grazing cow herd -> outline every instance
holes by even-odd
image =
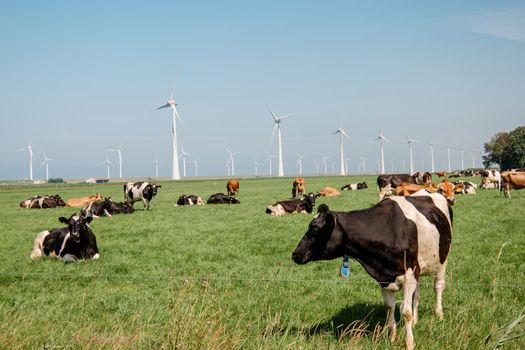
[[[370,276],[378,282],[382,292],[387,313],[387,326],[392,341],[396,336],[395,305],[394,292],[401,290],[404,296],[399,310],[404,320],[406,349],[414,349],[413,326],[418,320],[419,286],[421,276],[433,276],[436,298],[435,311],[439,319],[443,319],[442,298],[445,282],[445,271],[452,238],[452,206],[455,202],[455,194],[476,194],[477,184],[467,181],[448,181],[454,174],[436,173],[440,177],[446,178],[437,183],[432,183],[432,174],[425,172],[409,174],[391,174],[379,175],[376,181],[379,191],[379,202],[369,208],[347,212],[333,211],[325,204],[318,205],[317,213],[309,224],[306,232],[291,255],[296,264],[305,264],[312,261],[349,257],[359,262]],[[21,202],[20,207],[27,208],[82,207],[81,212],[57,219],[66,226],[40,232],[34,240],[30,258],[34,260],[42,256],[55,257],[67,262],[83,259],[98,259],[100,255],[95,235],[89,224],[95,218],[117,214],[129,214],[134,212],[133,203],[141,201],[145,210],[150,210],[150,203],[161,186],[151,182],[141,181],[124,183],[124,202],[115,202],[109,197],[104,198],[99,194],[64,201],[59,195],[34,196]],[[266,207],[266,213],[275,216],[297,213],[312,214],[318,197],[340,196],[341,192],[332,187],[323,187],[317,192],[306,193],[305,178],[294,178],[292,185],[292,198],[280,200]],[[525,188],[525,172],[488,170],[481,172],[481,189],[498,188],[509,198],[511,189]],[[227,194],[215,193],[208,198],[206,204],[238,204],[239,180],[229,180],[226,186]],[[175,206],[205,205],[202,198],[194,194],[184,194],[177,198]],[[340,191],[352,191],[368,189],[366,182],[346,184]]]

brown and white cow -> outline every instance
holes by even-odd
[[[403,183],[398,186],[397,186],[395,190],[395,194],[398,196],[408,196],[421,190],[425,190],[429,193],[434,193],[438,191],[437,187],[435,184],[427,185],[422,185],[406,183]]]
[[[303,198],[299,199],[298,198],[289,200],[285,200],[277,202],[274,204],[267,207],[266,213],[275,216],[279,216],[284,215],[288,213],[312,213],[313,208],[315,205],[315,196],[312,192],[307,195],[304,195]]]
[[[48,195],[44,196],[40,196],[38,195],[31,198],[25,200],[20,203],[20,207],[25,208],[54,208],[58,206],[66,206],[66,204],[58,194],[57,195],[49,196]]]
[[[295,178],[293,183],[292,190],[292,198],[296,198],[304,195],[306,190],[305,187],[305,182],[304,178]]]
[[[414,349],[413,325],[418,322],[419,287],[420,277],[427,275],[434,277],[434,290],[436,295],[435,312],[439,319],[443,319],[442,302],[442,295],[445,285],[445,272],[452,239],[452,210],[444,197],[435,193],[431,194],[421,191],[409,197],[392,197],[381,201],[373,207],[349,212],[330,211],[325,204],[319,206],[318,213],[310,223],[308,229],[292,254],[293,261],[298,264],[305,264],[312,261],[330,260],[346,256],[359,262],[370,276],[378,282],[381,288],[387,313],[387,326],[390,332],[390,338],[393,342],[396,336],[395,305],[394,292],[402,290],[404,299],[400,307],[405,326],[406,349]]]
[[[521,189],[525,188],[525,172],[520,172],[504,171],[501,175],[502,182],[501,189],[504,193],[505,197],[510,197],[510,189]]]
[[[448,179],[444,179],[441,183],[438,184],[437,188],[437,192],[444,196],[447,200],[450,205],[453,205],[455,202],[454,190],[455,186],[452,182],[448,181]]]
[[[97,201],[102,200],[103,197],[98,193],[94,194],[94,195],[77,198],[73,198],[69,199],[65,202],[68,207],[83,207],[88,205],[93,202]]]
[[[316,196],[327,196],[325,197],[339,196],[341,193],[337,190],[335,188],[329,187],[324,187],[318,192]]]
[[[235,196],[238,194],[239,190],[239,181],[237,180],[229,180],[226,185],[227,193],[230,196]]]
[[[501,173],[497,170],[484,170],[480,173],[481,177],[481,186],[480,184],[481,189],[485,189],[494,188],[499,189],[501,184]]]

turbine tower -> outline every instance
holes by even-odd
[[[323,160],[324,166],[324,173],[326,176],[328,172],[327,161],[328,159],[332,157],[331,156],[327,156],[321,155]]]
[[[407,141],[409,149],[409,166],[410,174],[414,173],[414,167],[413,156],[412,143],[416,142],[420,142],[418,141],[407,137]]]
[[[351,141],[351,139],[348,135],[342,128],[342,121],[341,119],[339,127],[336,131],[332,133],[332,135],[337,134],[339,134],[340,152],[340,171],[339,175],[346,175],[345,163],[343,143],[343,136],[347,138],[347,139]]]
[[[475,166],[475,153],[478,151],[475,149],[471,149],[472,155],[472,167],[474,170]]]
[[[235,156],[239,154],[238,152],[233,153],[229,150],[226,147],[226,150],[229,154],[229,159],[228,157],[227,165],[231,165],[231,176],[235,176],[234,167],[234,156]]]
[[[194,176],[197,177],[198,175],[198,158],[200,157],[197,157],[193,159],[194,167]]]
[[[284,176],[283,163],[282,143],[282,139],[280,125],[282,121],[283,120],[289,117],[294,114],[290,114],[282,116],[277,117],[270,108],[268,105],[267,107],[272,116],[275,123],[272,135],[272,139],[273,137],[277,128],[278,136],[278,169],[277,176],[282,177]]]
[[[119,166],[119,178],[122,178],[122,160],[121,149],[123,144],[121,143],[118,147],[117,149],[109,149],[109,151],[115,152],[118,154]]]
[[[179,180],[180,178],[178,159],[177,141],[176,128],[176,121],[177,117],[182,123],[182,120],[178,113],[176,109],[177,104],[174,99],[175,85],[172,91],[172,93],[169,99],[166,104],[159,107],[156,109],[158,110],[171,107],[172,111],[172,180]]]
[[[439,140],[435,140],[437,141],[429,142],[427,141],[428,145],[429,144],[431,159],[431,172],[434,173],[435,171],[434,154],[434,150],[433,146],[439,142]]]
[[[257,162],[256,158],[254,158],[254,162],[252,164],[254,167],[255,175],[257,178],[258,174],[258,167],[259,163]]]
[[[362,160],[362,171],[364,175],[366,172],[366,164],[365,162],[367,158],[361,158],[363,157],[359,158]]]
[[[183,147],[181,143],[181,156],[180,154],[179,158],[182,158],[183,164],[183,177],[186,177],[186,158],[187,156],[191,157],[191,154],[185,152]]]
[[[111,163],[109,159],[109,155],[107,152],[107,155],[106,160],[101,163],[101,165],[104,165],[104,163],[107,167],[107,177],[109,180],[110,176],[110,167]]]
[[[450,151],[452,144],[451,142],[451,144],[444,146],[443,147],[447,149],[448,159],[448,171],[450,174],[451,170],[451,164]]]
[[[269,175],[272,176],[272,159],[277,157],[271,154],[267,151],[267,157],[264,163],[269,163]]]
[[[155,168],[155,177],[159,178],[158,177],[158,167],[159,163],[157,159],[157,157],[155,157],[155,162],[154,160]]]
[[[27,146],[24,147],[17,150],[18,151],[28,150],[29,162],[29,180],[33,181],[33,157],[34,157],[32,149],[31,140],[30,140]]]
[[[297,163],[297,164],[299,168],[299,173],[301,176],[303,172],[303,168],[302,159],[306,156],[302,155],[301,155],[297,153],[298,154],[296,154],[298,158]]]
[[[462,170],[466,169],[464,167],[464,152],[463,148],[460,147],[456,148],[460,151],[461,159],[461,170]]]
[[[390,143],[392,143],[382,134],[382,130],[380,128],[380,131],[379,136],[375,139],[380,141],[380,168],[379,170],[380,174],[384,174],[385,173],[384,156],[384,142],[382,141],[386,141]]]
[[[47,157],[44,151],[43,152],[44,159],[41,165],[41,167],[45,166],[46,178],[47,183],[49,180],[49,171],[48,167],[49,161],[53,160]]]

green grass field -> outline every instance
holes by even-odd
[[[90,225],[97,236],[101,257],[98,261],[84,261],[68,264],[49,258],[31,261],[29,257],[33,240],[39,231],[62,226],[56,218],[73,214],[73,209],[21,209],[19,202],[36,194],[60,194],[64,199],[98,193],[122,201],[121,183],[46,186],[9,186],[0,188],[0,218],[2,238],[0,244],[0,349],[253,349],[336,349],[399,349],[405,347],[402,323],[398,325],[398,340],[391,345],[383,329],[385,316],[380,289],[356,261],[351,261],[351,277],[346,281],[337,275],[341,260],[315,262],[300,267],[291,261],[291,253],[306,230],[312,215],[298,214],[274,218],[264,213],[267,205],[290,196],[292,179],[241,179],[239,205],[174,207],[176,199],[183,193],[200,195],[205,201],[213,193],[225,191],[225,180],[163,182],[150,211],[142,211],[142,203],[135,203],[136,213],[97,219]],[[512,199],[503,198],[497,190],[478,190],[478,194],[458,198],[454,207],[454,232],[443,302],[445,317],[441,322],[433,314],[434,296],[430,278],[422,278],[420,320],[413,331],[418,349],[489,349],[505,339],[525,333],[524,322],[513,326],[525,307],[525,192],[512,192]],[[362,191],[346,192],[336,198],[319,198],[316,204],[327,203],[331,209],[344,211],[368,207],[378,202],[374,177],[368,176],[366,180],[371,188]],[[314,177],[306,179],[309,192],[325,186],[337,187],[364,179],[357,177]],[[524,336],[501,343],[505,349],[525,349]]]

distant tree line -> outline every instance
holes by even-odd
[[[500,132],[494,135],[489,142],[484,143],[485,154],[483,157],[483,163],[486,168],[491,165],[498,164],[501,170],[525,167],[525,127],[521,126],[510,132]]]

